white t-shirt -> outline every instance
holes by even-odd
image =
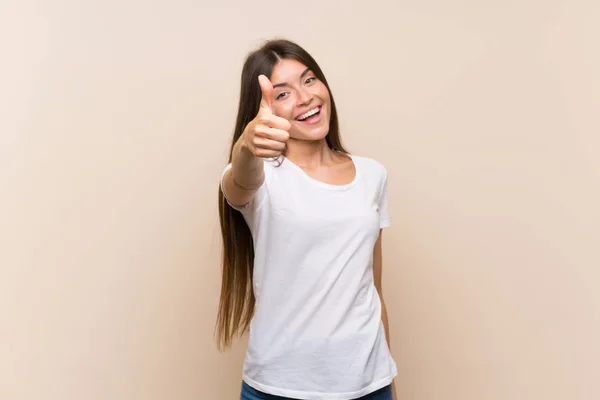
[[[265,181],[251,202],[239,209],[251,230],[255,252],[253,287],[256,300],[255,312],[250,326],[248,347],[243,370],[243,380],[255,389],[274,395],[311,400],[345,400],[360,397],[390,384],[398,371],[388,347],[381,317],[381,302],[374,284],[372,264],[374,247],[380,229],[391,224],[387,199],[387,174],[384,166],[371,158],[352,156],[356,172],[355,180],[345,185],[331,185],[315,180],[288,159],[264,161]],[[231,164],[223,170],[221,180]]]

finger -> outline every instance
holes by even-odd
[[[273,86],[269,79],[264,75],[260,75],[258,78],[261,91],[262,95],[260,104],[261,108],[263,108],[271,112],[272,112]]]
[[[287,143],[274,140],[263,138],[256,138],[254,142],[254,147],[257,149],[268,150],[280,152],[284,150]]]
[[[279,157],[282,153],[282,151],[274,150],[269,150],[260,148],[256,148],[254,152],[255,157],[266,158],[275,158]]]
[[[284,143],[288,141],[289,137],[289,133],[286,131],[281,129],[273,128],[269,128],[264,131],[264,134],[265,138],[282,143]]]
[[[260,122],[263,124],[273,128],[289,131],[291,127],[291,123],[285,118],[279,117],[274,114],[268,114],[270,115],[265,115],[261,118]]]

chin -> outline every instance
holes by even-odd
[[[307,129],[307,127],[303,127],[300,129],[293,129],[293,132],[290,132],[290,136],[299,140],[306,140],[315,141],[324,139],[328,135],[329,131],[329,122],[327,121],[326,123],[322,123],[317,126]]]
[[[296,133],[289,135],[293,138],[298,139],[296,140],[316,141],[320,140],[325,139],[328,134],[328,129],[322,129],[324,130],[320,130],[313,132],[296,132]]]

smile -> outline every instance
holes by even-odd
[[[321,109],[321,106],[318,106],[297,117],[296,119],[300,121],[303,121],[312,116],[319,113]]]

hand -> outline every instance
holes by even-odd
[[[288,132],[291,126],[289,121],[274,114],[272,109],[273,93],[273,86],[269,79],[261,74],[258,78],[262,94],[259,111],[255,118],[247,125],[241,137],[243,146],[250,150],[256,157],[267,158],[274,158],[280,156],[286,147],[289,136]]]

